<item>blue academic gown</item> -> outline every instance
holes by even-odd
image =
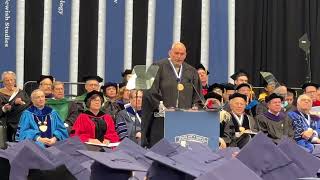
[[[44,137],[50,138],[55,137],[59,140],[63,140],[69,137],[67,130],[64,125],[63,121],[62,120],[56,111],[51,108],[47,106],[46,106],[41,110],[35,107],[36,106],[31,106],[22,113],[18,127],[18,132],[17,130],[16,139],[17,141],[21,141],[27,139],[33,140],[39,145],[43,147],[45,147],[46,146],[42,143],[35,140],[39,137],[45,138]],[[39,129],[39,125],[38,121],[40,120],[42,122],[46,120],[47,120],[47,124],[48,128],[46,132],[41,132]]]
[[[292,125],[294,130],[294,138],[298,145],[299,145],[307,149],[309,151],[307,152],[312,152],[314,150],[314,146],[311,141],[312,137],[308,140],[302,138],[301,133],[305,131],[309,128],[311,128],[317,132],[319,137],[320,133],[320,121],[318,117],[311,115],[310,116],[310,126],[307,124],[306,117],[302,116],[299,111],[291,111],[293,112],[288,112],[288,115],[292,121]]]

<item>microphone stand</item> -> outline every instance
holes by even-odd
[[[207,109],[205,103],[205,102],[202,98],[199,92],[198,91],[195,87],[193,83],[192,82],[191,80],[190,82],[193,88],[196,93],[202,104],[204,109]]]
[[[311,72],[311,61],[310,54],[310,50],[308,49],[305,53],[305,58],[307,66],[306,81],[307,82],[311,82],[312,73]]]
[[[179,96],[180,92],[181,91],[177,90],[177,94],[176,105],[176,109],[179,109]]]

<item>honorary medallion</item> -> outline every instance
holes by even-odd
[[[183,91],[184,89],[184,85],[182,83],[178,83],[177,88],[178,91]]]
[[[39,126],[39,130],[42,132],[46,132],[48,128],[47,125],[43,125],[45,124]]]

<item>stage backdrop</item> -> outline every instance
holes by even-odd
[[[168,51],[171,47],[172,42],[181,41],[186,44],[188,53],[187,62],[194,66],[202,62],[210,70],[210,82],[226,82],[228,70],[228,1],[224,0],[89,0],[0,0],[0,63],[1,61],[0,72],[7,70],[17,71],[17,80],[20,87],[27,81],[37,80],[40,74],[52,74],[57,80],[73,82],[82,81],[83,76],[96,74],[104,77],[105,81],[121,81],[121,73],[124,69],[143,64],[149,65],[156,61],[168,57]]]
[[[291,87],[300,87],[305,80],[306,74],[306,64],[304,52],[299,47],[298,40],[306,31],[311,42],[311,58],[312,80],[318,83],[320,82],[320,71],[318,70],[320,66],[320,53],[319,49],[320,43],[320,0],[236,0],[236,37],[235,66],[237,70],[242,69],[247,70],[254,85],[260,85],[262,81],[259,71],[269,71],[273,73],[279,82],[285,83]]]

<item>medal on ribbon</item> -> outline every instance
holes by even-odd
[[[47,123],[47,116],[45,116],[45,119],[42,123],[37,116],[35,116],[38,122],[40,132],[41,131],[42,132],[46,132],[48,128]]]
[[[182,83],[178,83],[177,86],[177,90],[179,91],[183,91],[184,89],[184,85]]]

